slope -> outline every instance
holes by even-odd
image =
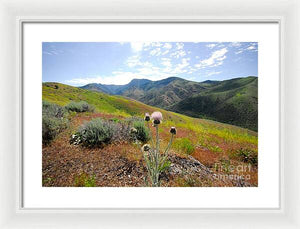
[[[236,125],[251,129],[257,131],[258,127],[257,125],[258,121],[258,81],[257,77],[249,77],[245,78],[241,78],[224,81],[211,88],[208,89],[203,92],[185,99],[174,105],[168,107],[169,110],[195,117],[202,117]]]

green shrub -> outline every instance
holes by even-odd
[[[137,121],[133,123],[134,128],[138,131],[135,134],[136,139],[144,143],[145,143],[150,140],[150,135],[149,131],[146,127],[143,121]]]
[[[78,132],[77,134],[84,145],[90,147],[101,147],[105,144],[106,144],[110,143],[113,137],[114,132],[116,132],[116,126],[114,123],[110,122],[106,122],[99,118],[95,119],[94,119],[89,122],[85,123],[82,127],[80,127]]]
[[[64,117],[65,113],[63,107],[44,101],[43,100],[42,107],[42,143],[46,145],[50,143],[56,136],[59,133],[65,128],[67,127],[67,119]]]
[[[207,145],[207,147],[210,151],[215,152],[222,152],[222,150],[219,146],[213,145]]]
[[[144,122],[144,119],[139,117],[133,116],[129,117],[127,117],[124,121],[130,125],[132,125],[136,122]]]
[[[241,149],[237,151],[237,157],[242,161],[246,163],[249,163],[256,166],[258,165],[258,156],[257,152],[256,152],[253,150],[245,148],[241,148]]]
[[[89,175],[85,173],[81,173],[81,174],[75,177],[75,186],[78,187],[95,187],[96,185],[96,178],[95,180],[96,176],[95,175],[91,176],[89,176]]]
[[[72,101],[72,102],[65,106],[65,107],[68,111],[83,112],[94,112],[95,108],[91,105],[84,101],[76,102]]]
[[[120,121],[120,119],[116,118],[110,118],[109,121],[117,123],[121,122]]]
[[[187,138],[177,138],[174,143],[174,148],[176,149],[180,152],[182,152],[188,154],[192,154],[195,150],[195,148],[192,142]]]
[[[171,166],[171,161],[167,160],[166,160],[159,169],[161,173],[162,172],[169,170]]]

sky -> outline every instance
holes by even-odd
[[[258,46],[257,42],[155,42],[43,42],[42,47],[42,72],[43,82],[58,82],[74,86],[82,86],[91,83],[114,84],[121,85],[129,83],[133,79],[143,79],[158,80],[170,77],[180,77],[189,80],[200,82],[207,80],[222,80],[240,77],[254,76],[258,76]]]

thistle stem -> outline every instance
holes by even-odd
[[[167,147],[166,150],[165,150],[163,155],[165,155],[163,156],[167,155],[168,151],[170,148],[171,147],[174,135],[172,133],[171,138]]]
[[[147,122],[147,126],[150,134],[151,146],[154,150],[154,145],[152,133],[149,125],[149,122]]]
[[[172,133],[171,138],[167,147],[165,151],[164,152],[163,157],[161,159],[159,164],[161,165],[159,166],[163,166],[164,163],[167,158],[168,154],[168,152],[172,144],[173,139],[174,135]]]
[[[158,125],[154,126],[156,127],[156,148],[155,163],[155,186],[158,186],[159,172],[159,162],[160,158],[159,139],[159,132]]]

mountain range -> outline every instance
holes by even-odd
[[[113,95],[119,95],[140,101],[146,104],[183,114],[193,117],[210,119],[221,122],[235,125],[257,131],[258,127],[258,78],[254,76],[237,78],[221,81],[213,81],[209,80],[202,82],[195,82],[176,77],[172,77],[157,81],[153,81],[146,79],[134,79],[129,83],[125,85],[109,85],[93,83],[81,87],[81,88]]]

